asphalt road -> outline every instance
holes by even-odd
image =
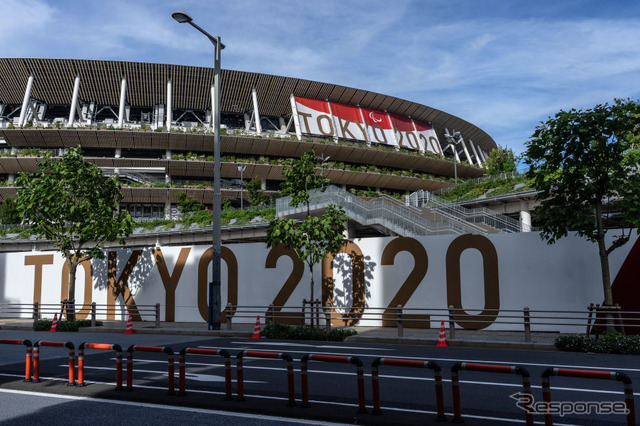
[[[26,332],[2,330],[0,339],[16,339],[70,341],[77,347],[82,342],[117,343],[125,349],[131,345],[170,346],[177,354],[183,347],[225,349],[232,354],[233,397],[237,393],[235,354],[243,350],[286,352],[294,358],[296,407],[288,406],[286,363],[278,359],[244,358],[245,401],[225,401],[223,358],[210,356],[187,355],[186,396],[167,395],[167,354],[134,351],[133,392],[115,391],[115,359],[113,351],[89,350],[85,351],[85,387],[68,386],[68,349],[42,347],[40,354],[40,383],[24,383],[25,346],[0,344],[0,422],[37,424],[40,418],[50,421],[58,410],[65,416],[85,412],[93,424],[121,424],[129,419],[148,420],[154,424],[169,424],[186,417],[197,423],[212,422],[211,416],[220,416],[217,410],[250,416],[222,420],[229,424],[268,424],[272,421],[282,424],[282,419],[268,419],[260,416],[280,416],[319,421],[368,424],[428,424],[434,422],[436,411],[434,377],[432,370],[385,366],[380,366],[380,388],[383,415],[372,415],[371,363],[377,357],[430,360],[439,364],[443,371],[445,413],[451,422],[453,414],[450,368],[459,361],[493,364],[521,365],[531,373],[532,393],[535,401],[542,401],[540,375],[548,366],[625,372],[637,386],[640,381],[640,365],[637,357],[556,352],[505,351],[484,349],[388,345],[348,344],[329,342],[288,342],[231,338],[204,338],[196,336]],[[460,371],[462,415],[466,424],[504,424],[524,421],[524,413],[510,396],[522,390],[521,377],[517,375]],[[623,402],[622,384],[614,381],[551,377],[553,400],[569,402]],[[301,392],[300,357],[310,353],[358,357],[364,364],[367,413],[358,413],[356,369],[355,365],[310,361],[309,366],[309,408],[300,407]],[[555,424],[624,424],[624,416],[595,414],[592,408],[589,414],[554,415]],[[72,399],[56,399],[49,405],[49,398],[38,398],[30,394],[12,392],[42,392]],[[178,358],[176,354],[176,387],[178,391]],[[162,410],[150,408],[147,404],[161,404]],[[86,397],[96,398],[99,402],[77,399]],[[543,415],[535,415],[535,420],[542,423]],[[635,391],[636,406],[640,394]],[[86,414],[79,415],[81,425]]]

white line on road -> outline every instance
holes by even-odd
[[[117,404],[129,404],[135,406],[141,406],[153,408],[161,408],[202,413],[214,413],[245,418],[256,418],[270,420],[277,420],[297,422],[304,424],[317,425],[337,425],[337,423],[321,422],[314,422],[310,420],[302,419],[279,418],[274,416],[253,415],[215,410],[211,410],[174,406],[167,406],[148,403],[140,403],[115,400],[95,399],[98,402],[109,402]],[[88,397],[82,397],[48,394],[26,391],[19,391],[4,389],[0,388],[0,392],[13,393],[21,393],[30,395],[45,396],[50,396],[53,398],[61,398],[81,400],[95,400]],[[471,418],[485,420],[498,421],[508,423],[525,423],[525,421],[520,419],[501,418],[492,416],[487,416],[464,414],[463,418]],[[436,411],[408,409],[381,406],[381,410],[387,412],[398,412],[413,413],[423,415],[436,415]],[[357,408],[358,404],[353,404],[335,401],[323,401],[310,399],[309,403],[314,404],[333,406],[337,405]],[[288,398],[260,395],[244,394],[248,398],[282,401],[288,401]],[[223,395],[222,392],[195,390],[190,390],[188,392],[206,394]],[[135,386],[141,388],[163,390],[165,388],[145,385],[143,386]],[[555,422],[553,423],[562,426],[574,426],[573,424],[567,423],[559,423]],[[115,383],[97,382],[91,382],[111,386]],[[56,378],[46,378],[47,380],[64,381],[64,379]],[[3,376],[20,377],[22,376],[0,373]],[[452,412],[444,412],[448,416],[453,416]],[[367,405],[368,410],[373,406]],[[542,422],[534,422],[538,424],[542,424]]]
[[[275,416],[271,416],[255,414],[248,414],[235,412],[195,408],[147,403],[116,400],[109,400],[101,398],[97,398],[51,394],[46,394],[37,392],[16,390],[0,389],[0,393],[7,393],[23,395],[36,396],[40,398],[47,398],[69,400],[94,402],[104,404],[127,405],[125,406],[141,407],[153,409],[162,409],[172,411],[187,412],[205,414],[213,414],[221,416],[254,419],[282,422],[315,425],[339,425],[339,423],[323,422],[304,419],[287,418]]]
[[[405,359],[427,361],[463,362],[474,363],[501,364],[525,366],[545,367],[572,368],[581,369],[626,371],[633,372],[640,372],[640,368],[629,368],[623,367],[601,366],[567,365],[559,364],[550,365],[549,363],[537,363],[513,361],[476,360],[457,358],[416,357],[406,356],[400,356],[397,358]],[[320,352],[323,354],[332,355],[378,357],[384,358],[388,354],[359,354],[340,352]],[[286,351],[291,354],[296,353],[308,354],[310,351]],[[221,348],[206,346],[199,346],[200,348],[215,349]],[[373,350],[385,351],[390,349],[380,348],[370,348]],[[246,345],[232,350],[247,350]],[[232,342],[240,344],[242,342]],[[347,346],[346,349],[352,349]],[[228,350],[232,348],[224,348]]]
[[[622,389],[618,391],[612,390],[577,388],[553,386],[553,391],[565,391],[589,393],[610,394],[618,395],[623,393]],[[508,387],[522,388],[522,384],[483,381],[463,380],[459,380],[460,383],[472,385],[478,385]],[[403,380],[426,381],[430,382],[435,380],[429,377],[405,376],[389,375],[379,374],[380,378]],[[340,375],[356,376],[356,372],[346,371],[329,371],[308,369],[308,374]],[[245,364],[242,368],[247,369],[278,371],[286,372],[286,367],[276,367],[250,366]],[[167,363],[164,361],[139,359],[140,362],[155,363]],[[207,366],[211,366],[210,364],[200,363],[188,363],[188,365]],[[157,371],[144,370],[145,372],[163,374],[161,371]],[[89,368],[110,369],[105,367],[90,367],[84,366],[85,369]],[[535,389],[542,389],[538,384],[530,386]],[[63,364],[58,366],[62,368],[67,368],[68,366]],[[640,396],[640,392],[634,392],[634,396]],[[450,382],[450,379],[443,379],[443,382]],[[364,373],[365,377],[370,377],[370,374]],[[142,370],[134,370],[137,372]],[[232,365],[232,368],[236,367]]]

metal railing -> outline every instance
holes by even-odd
[[[94,301],[91,305],[87,306],[76,304],[73,310],[77,319],[82,319],[89,318],[93,327],[98,317],[104,318],[112,315],[121,316],[131,314],[143,320],[153,320],[158,328],[160,321],[160,304],[150,305],[138,305],[132,306],[109,304],[98,304]],[[46,304],[35,302],[31,304],[0,303],[0,320],[5,319],[29,319],[38,320],[48,317],[52,317],[56,314],[60,315],[61,320],[63,315],[69,315],[71,310],[71,303],[65,300],[57,304]]]
[[[311,197],[310,210],[319,210],[325,208],[331,204],[338,205],[344,208],[347,215],[356,221],[364,225],[377,225],[382,226],[395,233],[402,236],[417,236],[477,233],[484,233],[485,231],[474,224],[449,221],[430,221],[419,215],[418,210],[390,197],[380,197],[369,200],[364,200],[331,184],[325,191],[317,190],[311,191]],[[304,212],[304,206],[293,207],[289,205],[290,197],[283,197],[276,200],[276,217],[282,217],[297,214]]]
[[[415,207],[426,207],[436,212],[453,220],[458,220],[475,224],[480,223],[502,232],[508,232],[510,233],[521,232],[521,225],[519,221],[486,208],[475,208],[469,209],[443,199],[427,191],[420,190],[406,196],[406,204]]]
[[[302,306],[279,306],[235,305],[227,304],[226,315],[226,330],[233,330],[233,323],[247,324],[258,316],[264,316],[266,324],[304,325],[328,329],[337,326],[354,327],[384,327],[397,329],[397,337],[404,337],[404,329],[437,329],[443,320],[447,325],[450,339],[456,339],[456,333],[463,333],[469,330],[482,330],[492,325],[494,330],[522,332],[524,342],[532,343],[532,332],[557,333],[574,333],[582,329],[586,335],[598,336],[610,327],[623,334],[629,333],[636,334],[640,328],[640,311],[623,311],[613,306],[607,310],[602,307],[591,305],[584,310],[541,310],[525,307],[521,310],[503,309],[459,309],[452,306],[446,309],[422,308],[406,308],[400,305],[394,308],[368,307],[336,307],[322,306],[319,300],[311,302],[305,300]]]

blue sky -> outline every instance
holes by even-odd
[[[640,98],[640,0],[580,1],[576,0],[534,1],[503,0],[343,1],[238,0],[234,1],[198,0],[169,1],[159,0],[0,0],[2,45],[2,56],[123,60],[212,66],[212,45],[192,27],[175,22],[169,15],[178,8],[189,12],[200,26],[213,34],[220,35],[227,48],[223,51],[222,68],[304,78],[375,91],[432,106],[470,121],[488,132],[500,144],[520,153],[536,125],[561,109],[586,108],[618,98]]]

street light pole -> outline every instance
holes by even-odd
[[[448,128],[445,128],[445,137],[448,141],[453,153],[454,165],[454,180],[457,185],[457,162],[458,157],[457,152],[455,146],[460,143],[455,137],[460,137],[460,132],[454,130],[453,135],[449,134]]]
[[[213,236],[212,241],[212,280],[209,284],[208,330],[219,330],[221,326],[221,221],[220,160],[220,140],[221,118],[220,104],[221,94],[220,88],[221,58],[221,50],[225,47],[219,36],[212,36],[193,22],[191,17],[186,12],[179,10],[171,15],[178,23],[188,23],[208,38],[214,46],[215,50],[214,71],[214,89],[215,97],[213,102],[214,150],[214,180],[212,214],[213,214],[212,227]]]
[[[330,158],[330,156],[324,157],[323,153],[319,156],[317,156],[318,160],[320,160],[321,164],[321,172],[323,178],[324,176],[324,167],[328,164],[327,162]]]
[[[243,173],[246,169],[247,166],[245,165],[243,166],[238,166],[238,171],[240,172],[241,176],[241,210],[243,210],[243,194],[244,184],[243,177]]]

